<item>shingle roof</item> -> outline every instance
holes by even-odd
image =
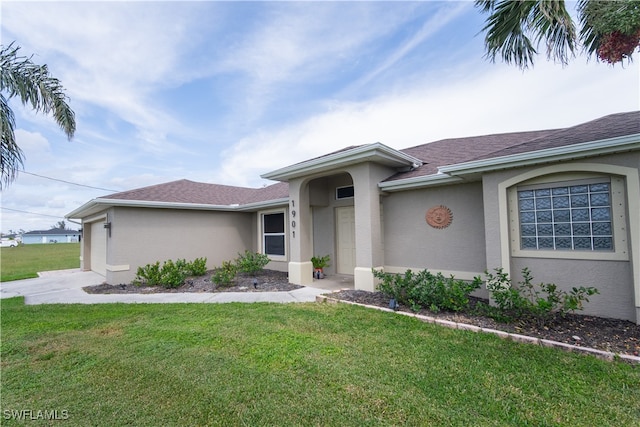
[[[156,202],[223,205],[244,204],[279,199],[288,197],[288,183],[279,183],[263,188],[248,188],[196,182],[184,179],[176,181],[130,190],[106,196],[102,199],[132,200]]]
[[[438,167],[478,160],[487,159],[572,145],[582,143],[603,140],[627,135],[640,134],[640,111],[634,111],[606,116],[592,121],[568,128],[525,132],[510,133],[462,138],[441,140],[406,149],[401,151],[423,160],[425,164],[415,170],[396,174],[385,181],[390,181],[434,174],[438,173]]]
[[[23,236],[30,235],[77,235],[81,234],[80,232],[75,230],[57,229],[53,229],[49,230],[36,230],[23,233]]]
[[[487,159],[613,138],[627,135],[640,134],[640,111],[611,115],[569,128],[510,133],[441,140],[408,148],[400,151],[423,161],[423,165],[411,171],[398,173],[387,179],[389,181],[437,174],[439,167],[477,160]],[[243,205],[280,199],[288,197],[288,183],[283,182],[262,188],[248,188],[196,182],[184,179],[171,182],[122,192],[103,197],[103,199],[128,200],[175,203],[202,204],[225,206],[238,204]],[[335,154],[357,148],[352,146],[329,154]]]

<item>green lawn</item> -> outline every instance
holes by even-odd
[[[491,335],[448,329],[394,314],[345,305],[305,304],[162,304],[55,305],[25,306],[21,297],[1,301],[1,369],[1,412],[4,425],[15,425],[10,411],[31,410],[29,417],[46,410],[68,418],[63,425],[84,426],[138,425],[142,426],[269,425],[325,426],[396,425],[427,426],[572,426],[636,426],[640,418],[640,372],[637,367],[551,349],[506,341]]]
[[[21,245],[17,247],[6,247],[0,248],[0,282],[37,277],[37,272],[65,269],[79,268],[80,264],[80,243],[59,243],[57,244],[37,244]]]

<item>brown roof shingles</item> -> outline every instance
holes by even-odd
[[[102,198],[108,199],[129,200],[174,203],[204,204],[224,206],[238,204],[244,204],[278,199],[288,197],[288,183],[279,183],[266,187],[257,189],[196,182],[184,179],[175,181],[131,190],[113,194]]]
[[[572,127],[561,129],[502,134],[442,140],[406,149],[401,151],[425,161],[424,165],[412,171],[399,173],[387,179],[387,181],[430,175],[438,173],[438,167],[462,163],[554,148],[636,134],[640,134],[640,111],[614,114]]]

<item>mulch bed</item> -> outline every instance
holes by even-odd
[[[263,270],[263,272],[256,276],[257,282],[257,286],[254,287],[254,276],[239,274],[234,283],[230,286],[219,286],[212,282],[211,277],[212,271],[210,271],[204,276],[192,277],[187,278],[182,286],[175,288],[167,288],[160,286],[140,286],[132,284],[122,284],[114,285],[106,284],[84,287],[84,291],[91,294],[119,294],[134,293],[138,294],[161,293],[212,292],[268,292],[281,291],[286,292],[304,287],[288,283],[288,273],[271,270]]]
[[[410,312],[459,323],[471,324],[476,326],[565,343],[583,347],[588,347],[615,353],[620,353],[638,356],[640,349],[640,326],[628,321],[573,314],[568,314],[563,317],[558,315],[543,326],[529,323],[501,323],[487,317],[463,313],[442,312],[434,313],[428,310],[423,310],[416,312],[406,306],[400,305],[398,311]],[[375,306],[389,308],[390,299],[379,292],[371,292],[356,290],[344,290],[326,295],[331,298]],[[472,306],[478,302],[488,302],[478,299],[472,300]]]
[[[431,317],[524,335],[617,353],[621,353],[638,356],[640,352],[640,326],[628,321],[573,314],[569,314],[564,317],[557,316],[543,326],[527,323],[501,323],[487,317],[463,313],[440,312],[436,314],[425,309],[417,313]],[[158,286],[151,287],[128,284],[112,285],[104,284],[82,288],[88,293],[97,294],[120,293],[143,293],[218,292],[260,292],[289,291],[301,288],[302,286],[289,284],[287,272],[265,270],[257,277],[257,288],[253,284],[254,276],[240,275],[232,286],[220,287],[211,281],[211,271],[204,276],[188,278],[181,287],[170,289]],[[328,294],[330,298],[389,308],[389,298],[378,292],[371,292],[356,290],[345,290]],[[410,308],[400,305],[398,310],[415,313]],[[474,304],[482,300],[473,300]]]

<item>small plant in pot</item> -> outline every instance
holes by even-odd
[[[320,279],[324,277],[324,273],[323,269],[329,265],[330,261],[330,255],[320,256],[312,256],[311,260],[314,270],[314,278]]]

